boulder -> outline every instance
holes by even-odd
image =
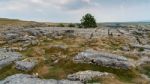
[[[130,51],[130,48],[127,46],[122,46],[121,50],[122,49],[124,51]]]
[[[31,61],[27,60],[23,61],[25,60],[21,61],[16,61],[15,66],[16,64],[16,68],[20,70],[29,71],[33,69],[36,65],[37,64],[35,60],[29,60]]]
[[[0,49],[0,69],[14,62],[15,61],[16,61],[22,58],[22,55],[20,53],[16,52],[7,51],[6,49]]]
[[[115,68],[130,69],[134,67],[134,64],[127,59],[126,57],[113,54],[109,53],[102,52],[98,52],[93,50],[87,50],[85,51],[80,53],[73,58],[73,61],[79,63],[87,63],[99,65],[109,67]]]
[[[68,78],[70,80],[75,81],[79,81],[86,82],[90,80],[93,80],[95,78],[100,78],[105,77],[112,76],[112,74],[104,72],[94,71],[88,70],[86,71],[80,71],[76,73],[68,75],[67,79]]]
[[[0,84],[83,84],[81,82],[77,81],[62,80],[49,79],[45,80],[47,79],[40,79],[34,76],[25,74],[18,74],[10,76],[5,79],[1,81],[0,80]]]

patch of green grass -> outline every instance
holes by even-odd
[[[0,80],[4,79],[5,78],[14,74],[21,73],[25,73],[25,72],[17,70],[14,66],[10,65],[9,65],[5,67],[0,70]]]
[[[118,69],[107,67],[99,66],[91,64],[84,64],[78,63],[78,64],[71,61],[72,57],[73,56],[74,56],[81,50],[87,47],[89,45],[80,44],[81,47],[77,48],[71,48],[67,49],[55,48],[44,48],[45,44],[42,49],[46,50],[45,51],[45,54],[42,56],[45,56],[46,60],[44,60],[44,62],[39,64],[36,68],[29,72],[28,72],[29,74],[36,73],[37,70],[38,72],[38,69],[45,65],[48,66],[48,73],[40,76],[40,78],[53,79],[66,79],[67,75],[70,74],[75,73],[79,71],[92,70],[94,71],[107,72],[115,74],[121,81],[128,82],[132,82],[132,78],[133,80],[137,75],[137,70],[130,70]],[[71,45],[75,42],[71,42],[68,40],[54,40],[50,42],[46,41],[43,41],[47,44],[45,45],[50,45],[55,44],[53,45],[60,44],[64,43],[68,45]],[[56,57],[59,52],[62,54],[57,56],[66,55],[67,57],[68,58],[63,58],[59,57],[59,62],[55,64],[53,64],[53,60],[51,60],[51,56],[56,54]],[[21,52],[26,56],[30,56],[33,52],[33,48],[31,48],[24,52]],[[119,49],[120,47],[120,45],[115,43],[111,43],[110,46],[111,46],[113,50]],[[9,71],[7,73],[7,70],[8,69],[12,73],[18,73],[18,71],[14,69],[11,70],[12,69],[6,68],[6,73],[4,73],[4,75],[8,76]],[[69,49],[74,49],[72,50],[74,51],[69,51]],[[90,80],[93,81],[99,81],[97,80]],[[42,47],[41,45],[40,47]]]
[[[74,62],[67,60],[63,59],[59,61],[60,62],[52,66],[53,67],[49,69],[49,74],[47,74],[45,78],[50,78],[61,79],[65,78],[64,79],[66,78],[68,74],[75,73],[79,71],[91,70],[103,72],[107,72],[112,73],[116,75],[117,75],[117,77],[121,80],[125,82],[131,82],[133,78],[135,78],[137,76],[136,73],[137,75],[136,71],[132,70],[117,69],[108,67],[99,66],[91,64],[83,64],[77,63],[79,64],[75,63],[72,63]]]
[[[21,52],[24,56],[29,56],[33,53],[33,49],[31,48],[25,51]]]
[[[139,48],[138,52],[139,51],[140,52],[144,51],[144,48]]]
[[[141,73],[143,73],[149,77],[150,77],[150,65],[144,65],[142,68]]]

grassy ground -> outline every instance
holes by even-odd
[[[38,66],[33,70],[29,73],[35,73],[37,72],[41,78],[47,78],[47,79],[51,78],[60,79],[64,79],[66,78],[68,74],[74,73],[79,71],[90,70],[105,72],[107,72],[115,74],[118,78],[120,80],[126,82],[130,82],[136,77],[137,77],[138,72],[135,70],[129,70],[117,69],[100,66],[89,64],[79,64],[73,63],[71,59],[72,59],[73,56],[77,55],[77,53],[78,53],[85,50],[89,47],[93,47],[84,41],[85,40],[79,39],[73,39],[75,40],[67,39],[60,39],[62,40],[44,41],[45,43],[43,45],[39,46],[35,46],[31,48],[25,52],[23,53],[27,56],[32,57],[41,57],[47,59],[45,60],[40,62]],[[57,45],[60,44],[66,45],[69,47],[65,50],[57,48],[50,48],[49,46],[53,45]],[[58,63],[53,64],[54,60],[59,60]],[[66,56],[65,58],[62,56]],[[120,44],[116,45],[119,46],[119,45]],[[84,46],[81,46],[82,45]]]
[[[71,73],[74,73],[79,71],[90,70],[105,72],[109,72],[115,74],[119,77],[120,80],[127,82],[131,82],[134,77],[136,77],[136,73],[137,75],[136,71],[132,70],[127,70],[117,69],[111,68],[100,66],[93,65],[89,64],[76,64],[71,61],[65,60],[60,60],[60,62],[52,66],[50,66],[51,68],[49,70],[49,74],[45,76],[48,78],[54,78],[52,77],[59,79],[66,78],[67,75]]]
[[[68,74],[71,74],[79,71],[90,70],[105,72],[113,73],[116,77],[117,80],[128,83],[132,83],[135,78],[138,78],[139,71],[135,69],[128,70],[111,68],[109,67],[100,66],[89,64],[79,64],[72,62],[72,57],[74,57],[78,53],[85,50],[89,48],[95,49],[95,47],[98,48],[106,50],[115,51],[120,48],[121,45],[124,44],[125,41],[124,40],[114,39],[116,40],[110,39],[111,41],[107,40],[109,39],[96,40],[88,43],[88,41],[84,39],[80,38],[76,38],[70,39],[71,38],[66,38],[64,39],[58,39],[47,41],[49,40],[43,40],[43,41],[40,45],[34,46],[29,46],[29,49],[21,53],[28,58],[37,58],[35,59],[39,60],[39,64],[31,71],[27,72],[16,70],[14,66],[8,66],[0,71],[1,75],[0,74],[0,79],[2,79],[10,75],[18,73],[27,73],[29,74],[38,73],[40,78],[53,79],[66,79]],[[50,47],[54,45],[63,45],[68,47],[66,49],[54,47]],[[102,81],[100,80],[90,80],[93,81]],[[106,45],[109,47],[104,47],[102,46]],[[112,47],[115,46],[115,50],[114,47],[112,50]],[[57,61],[57,62],[54,61],[58,60]],[[115,83],[118,84],[120,83]],[[94,44],[96,45],[93,45]]]
[[[14,74],[21,73],[25,73],[27,72],[20,71],[16,69],[13,65],[9,65],[0,70],[0,80],[4,79],[5,78]]]

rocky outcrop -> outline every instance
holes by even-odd
[[[112,76],[112,74],[104,72],[94,71],[89,70],[85,71],[80,71],[76,73],[68,75],[68,77],[67,77],[69,80],[78,81],[86,82],[90,80],[93,80],[95,78],[100,78],[105,77]]]
[[[47,35],[49,32],[43,29],[44,30],[40,29],[32,28],[27,28],[29,29],[24,29],[23,32],[27,32],[30,36],[38,36]]]
[[[2,37],[5,39],[3,40],[10,44],[12,43],[19,42],[24,42],[28,41],[34,45],[34,44],[38,44],[35,42],[37,39],[36,37],[42,36],[46,36],[49,32],[43,29],[44,30],[40,29],[32,28],[28,28],[26,29],[12,29],[5,31],[4,31],[0,33],[1,37]]]
[[[73,58],[73,61],[79,63],[87,63],[99,65],[109,67],[115,68],[130,69],[135,66],[134,65],[134,64],[127,59],[126,57],[113,54],[103,52],[99,52],[92,50],[87,50],[85,51],[80,53]]]
[[[12,63],[17,60],[21,59],[22,57],[22,55],[20,53],[16,52],[7,51],[6,49],[0,49],[0,69]]]
[[[3,36],[4,36],[6,41],[8,42],[6,43],[11,43],[16,42],[20,40],[20,34],[15,32],[5,32]]]
[[[77,81],[62,80],[49,79],[45,80],[47,79],[40,79],[35,77],[31,75],[21,74],[17,74],[6,78],[5,80],[1,81],[0,80],[0,84],[83,84],[81,82]]]

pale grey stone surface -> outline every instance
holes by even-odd
[[[106,72],[102,72],[96,71],[86,70],[88,71],[80,71],[76,73],[68,75],[68,79],[71,80],[77,81],[78,80],[84,82],[91,80],[93,80],[95,78],[99,78],[113,75],[111,74]]]
[[[0,52],[0,69],[14,62],[15,61],[16,61],[22,58],[22,55],[20,53],[16,52],[7,51],[6,49],[2,49],[1,47]]]
[[[17,69],[27,71],[31,70],[35,67],[37,63],[33,60],[34,61],[16,61],[16,63],[15,64]]]
[[[1,81],[0,80],[0,84],[83,84],[81,82],[77,81],[62,80],[49,79],[45,80],[47,79],[40,79],[35,77],[31,75],[21,74],[18,74],[10,76],[5,79]]]
[[[91,50],[87,50],[85,51],[80,53],[73,58],[73,61],[79,63],[88,63],[100,65],[108,67],[116,68],[129,69],[135,66],[134,65],[134,64],[127,59],[126,57],[113,54],[109,53],[102,52],[98,52],[90,49]]]

